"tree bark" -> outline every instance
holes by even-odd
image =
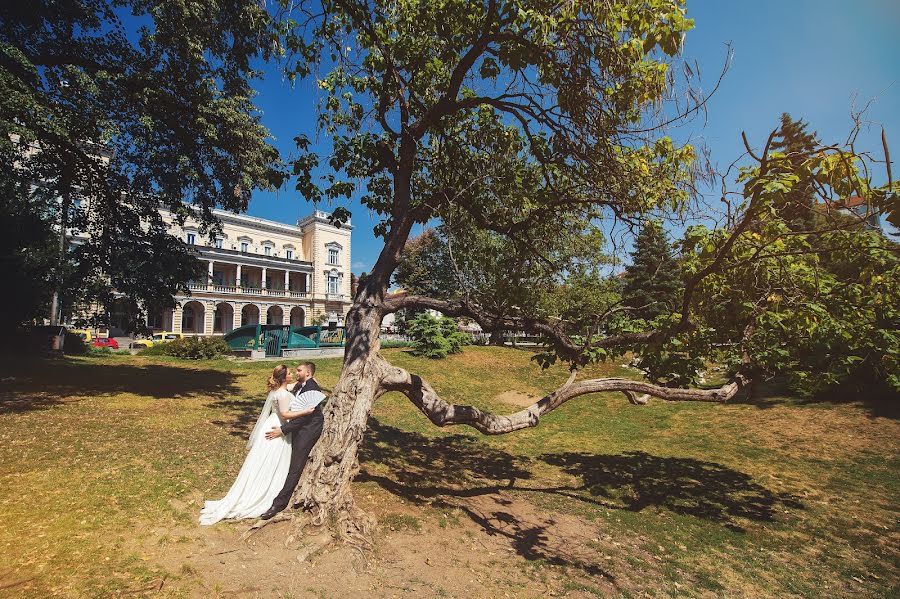
[[[325,407],[323,431],[310,456],[292,500],[311,513],[315,524],[331,523],[342,539],[358,545],[369,545],[372,521],[364,512],[355,506],[350,485],[359,468],[357,456],[371,410],[378,393],[384,373],[384,362],[379,353],[379,334],[382,316],[377,300],[367,286],[359,289],[359,294],[346,319],[347,343],[341,374]]]

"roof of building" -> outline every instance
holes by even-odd
[[[866,199],[860,196],[851,196],[842,200],[841,204],[840,202],[841,207],[848,208],[853,208],[867,204]]]

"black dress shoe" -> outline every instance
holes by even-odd
[[[272,507],[261,515],[258,517],[262,520],[268,520],[272,518],[276,515],[283,510]]]

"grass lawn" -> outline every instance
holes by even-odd
[[[436,429],[402,395],[387,394],[377,404],[370,420],[354,491],[361,505],[380,520],[377,555],[353,580],[370,585],[369,596],[568,596],[897,597],[900,552],[898,462],[900,430],[895,403],[817,403],[777,397],[724,405],[653,401],[647,406],[632,406],[620,395],[579,397],[543,419],[539,427],[500,437],[484,437],[467,428]],[[215,540],[237,538],[246,525],[225,523],[205,530],[195,524],[201,500],[222,497],[243,462],[245,439],[260,409],[272,363],[205,362],[113,355],[44,361],[5,360],[0,375],[0,596],[215,596],[242,590],[252,596],[342,596],[313,576],[283,592],[247,586],[231,572],[268,566],[252,561],[262,546],[241,553],[243,562],[199,560]],[[520,350],[474,347],[441,362],[415,358],[402,349],[385,350],[387,359],[427,378],[446,400],[505,412],[558,386],[567,377],[563,368],[540,372]],[[426,574],[418,553],[431,546],[442,570],[473,574],[441,582],[440,573]],[[328,388],[337,380],[339,360],[319,360],[319,383]],[[634,375],[610,365],[591,374]],[[387,567],[407,557],[418,567]]]

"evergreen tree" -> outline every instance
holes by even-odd
[[[816,147],[816,132],[810,134],[806,130],[807,124],[801,119],[795,120],[787,113],[783,113],[781,117],[781,125],[779,131],[773,139],[772,150],[778,152],[784,153],[794,172],[802,172],[801,166],[804,161],[808,159],[808,153]],[[813,229],[815,213],[813,209],[814,197],[811,177],[806,177],[797,182],[789,192],[785,194],[783,203],[777,207],[779,215],[793,231],[807,231]]]
[[[635,248],[632,254],[632,264],[626,271],[624,279],[623,303],[632,309],[631,316],[649,321],[662,314],[676,309],[682,285],[679,265],[673,256],[667,236],[660,223],[656,221],[648,221],[643,227],[635,242]]]

